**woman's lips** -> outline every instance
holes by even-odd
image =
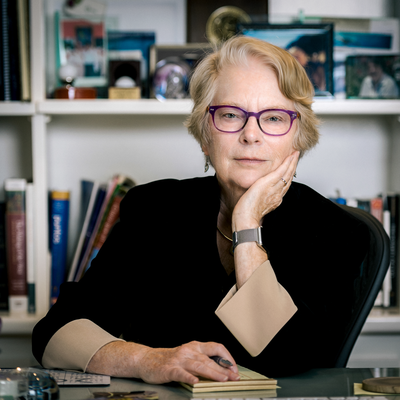
[[[255,158],[236,158],[235,160],[239,162],[246,163],[261,163],[265,161],[266,160]]]

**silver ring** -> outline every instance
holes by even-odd
[[[280,179],[283,181],[285,186],[287,185],[287,181],[283,178]]]

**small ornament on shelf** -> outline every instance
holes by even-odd
[[[77,75],[77,71],[75,66],[71,64],[66,64],[61,66],[59,70],[59,79],[63,82],[64,86],[60,87],[55,90],[55,99],[69,99],[71,100],[76,99],[92,99],[96,98],[97,92],[95,88],[79,87],[74,87],[73,82]]]

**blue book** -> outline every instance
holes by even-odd
[[[69,212],[69,192],[52,191],[50,199],[50,225],[51,229],[50,234],[50,248],[52,257],[51,272],[51,304],[54,304],[58,298],[61,284],[66,280],[66,270],[67,254],[68,234]]]

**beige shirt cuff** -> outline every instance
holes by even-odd
[[[298,310],[287,291],[279,284],[269,261],[266,261],[259,267],[237,292],[236,284],[224,298],[218,307],[215,313],[236,338],[249,353],[253,357],[258,356],[279,331]]]
[[[46,346],[42,360],[42,364],[45,368],[52,369],[58,368],[63,369],[68,369],[86,371],[87,366],[94,355],[100,348],[109,343],[115,341],[124,341],[113,336],[88,319],[78,319],[70,322],[58,330],[52,337]]]

